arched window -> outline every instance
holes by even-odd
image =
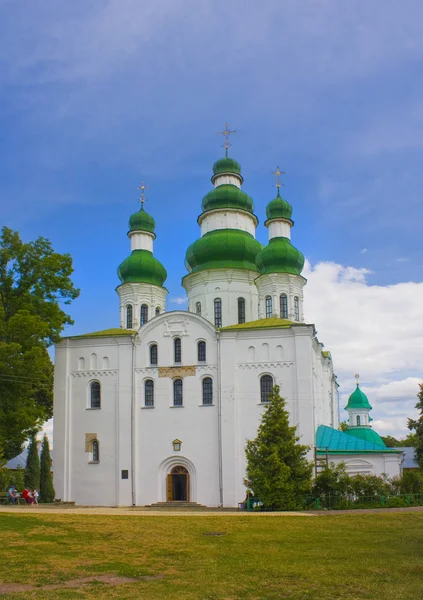
[[[284,319],[288,319],[288,299],[286,294],[281,294],[280,297],[280,318]]]
[[[359,426],[361,425],[361,422],[360,417],[361,416],[357,415],[356,420],[356,425]]]
[[[181,363],[181,339],[179,338],[175,338],[174,341],[174,362],[177,363]]]
[[[201,316],[201,302],[196,302],[196,314]]]
[[[99,444],[98,440],[93,440],[92,443],[92,462],[99,462]]]
[[[155,312],[155,316],[161,315],[160,314],[161,310],[160,307],[156,307]]]
[[[150,347],[150,365],[157,365],[158,363],[158,348],[157,344],[152,344]]]
[[[133,309],[132,305],[127,305],[126,308],[126,328],[128,329],[132,329],[133,325]]]
[[[202,395],[203,405],[212,405],[213,403],[213,383],[211,377],[207,377],[203,379],[202,384]]]
[[[173,389],[174,395],[173,402],[174,406],[182,406],[183,404],[183,383],[182,379],[176,379],[173,383]]]
[[[153,380],[146,380],[145,383],[144,387],[145,391],[145,406],[153,407],[154,405],[154,384]]]
[[[294,297],[294,303],[295,319],[296,321],[300,321],[299,301],[299,300],[298,296]]]
[[[265,403],[269,402],[269,396],[272,391],[274,385],[272,376],[268,375],[263,375],[260,380],[261,403]]]
[[[100,408],[101,406],[101,392],[100,383],[96,381],[95,381],[91,383],[90,390],[90,407],[93,408]]]
[[[222,327],[222,303],[220,298],[216,298],[214,301],[214,318],[215,326],[218,327]]]
[[[206,362],[206,342],[204,341],[199,341],[197,346],[198,354],[198,362]]]
[[[238,324],[246,323],[245,322],[245,299],[243,298],[238,298]]]
[[[140,314],[140,324],[143,325],[148,322],[148,307],[146,304],[142,304],[144,305],[141,305]]]
[[[271,296],[266,296],[265,301],[266,314],[266,318],[270,318],[272,315],[272,300]]]

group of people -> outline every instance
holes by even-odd
[[[36,488],[32,490],[30,487],[24,489],[20,495],[18,492],[14,484],[12,484],[9,488],[7,492],[7,497],[9,501],[13,504],[17,504],[19,499],[23,499],[26,503],[31,505],[38,504],[38,500],[39,494]]]

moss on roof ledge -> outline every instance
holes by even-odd
[[[73,336],[66,336],[61,339],[77,339],[97,337],[108,337],[130,335],[134,335],[136,332],[136,330],[123,329],[119,328],[113,328],[90,333]]]
[[[292,326],[305,325],[305,324],[275,317],[261,319],[241,324],[237,324],[221,328],[220,331],[228,331],[242,329],[256,329],[279,328],[288,328]]]

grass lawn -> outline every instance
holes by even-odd
[[[423,581],[423,514],[398,513],[315,517],[225,516],[184,517],[76,515],[56,514],[35,515],[2,513],[0,517],[0,583],[23,583],[37,585],[37,590],[17,593],[6,597],[40,599],[81,598],[163,600],[274,600],[278,599],[353,600],[415,600],[422,597]],[[161,579],[144,580],[113,586],[98,582],[74,589],[42,589],[45,585],[64,582],[72,579],[105,574],[133,577],[164,575]],[[204,535],[213,532],[226,533],[221,537]]]

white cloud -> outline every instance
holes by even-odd
[[[396,258],[396,262],[399,263],[404,263],[409,261],[410,260],[406,257],[398,257],[400,258]]]
[[[188,299],[187,298],[186,296],[181,296],[183,297],[176,297],[170,298],[170,302],[173,304],[180,305],[184,305],[186,304]]]
[[[363,248],[360,252],[360,254],[364,254],[368,252],[368,249],[367,248]]]
[[[320,263],[313,267],[307,261],[304,272],[309,282],[305,290],[305,305],[306,321],[316,323],[319,339],[331,353],[341,389],[341,410],[355,386],[354,373],[359,373],[362,388],[368,396],[373,407],[374,427],[396,435],[407,435],[407,418],[415,415],[416,396],[419,382],[423,380],[422,372],[423,356],[423,283],[410,282],[386,286],[370,285],[367,280],[369,273],[368,269],[358,269],[333,263]]]

